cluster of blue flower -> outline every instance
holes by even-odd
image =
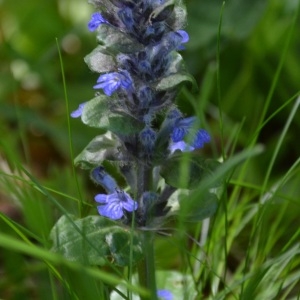
[[[210,141],[210,136],[205,130],[199,129],[196,117],[184,117],[183,113],[176,107],[174,100],[180,84],[186,81],[192,81],[190,75],[185,71],[182,58],[178,52],[183,49],[190,36],[182,29],[186,21],[186,11],[181,1],[153,0],[90,0],[100,12],[94,13],[88,25],[89,31],[97,31],[98,47],[85,59],[91,70],[100,73],[94,89],[104,91],[96,93],[97,97],[90,101],[82,104],[70,115],[75,118],[81,116],[84,122],[89,125],[88,118],[96,118],[100,114],[106,115],[108,121],[102,123],[96,119],[89,123],[111,132],[114,139],[118,140],[118,147],[113,151],[108,149],[106,155],[102,155],[91,174],[92,179],[103,186],[108,194],[96,194],[95,201],[99,203],[98,210],[100,215],[116,220],[131,221],[132,213],[135,212],[135,221],[138,226],[145,226],[150,219],[149,215],[162,216],[167,213],[166,201],[171,192],[162,191],[160,195],[153,187],[153,170],[158,169],[171,157],[180,153],[193,151],[201,148]],[[113,178],[104,170],[102,163],[108,155],[114,161],[118,161],[119,170],[127,180],[133,198],[119,187]],[[100,107],[102,111],[94,112]],[[175,191],[172,187],[168,191]]]

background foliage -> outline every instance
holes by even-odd
[[[158,237],[156,247],[158,268],[185,271],[196,268],[202,284],[198,282],[197,289],[204,299],[223,299],[229,290],[234,291],[242,285],[242,277],[248,274],[251,278],[244,287],[244,299],[268,299],[259,297],[272,280],[276,283],[268,296],[299,298],[299,244],[300,206],[299,167],[296,162],[299,157],[299,145],[300,119],[299,110],[294,113],[290,126],[283,136],[282,142],[278,143],[295,103],[291,98],[299,92],[300,72],[299,15],[293,24],[300,2],[296,0],[228,0],[223,9],[218,61],[218,33],[222,4],[221,0],[187,0],[188,22],[186,29],[191,36],[183,55],[188,69],[195,77],[200,90],[193,94],[186,87],[178,97],[178,105],[188,116],[195,111],[212,135],[214,143],[204,151],[204,156],[218,158],[224,152],[227,157],[248,147],[254,139],[264,146],[264,152],[249,163],[236,169],[229,182],[227,197],[214,218],[207,237],[205,264],[200,264],[191,254],[204,257],[198,246],[187,238],[185,248],[181,248],[181,233],[185,232],[198,239],[205,223],[194,225],[170,224],[177,227],[179,234],[170,238]],[[51,247],[49,234],[52,227],[62,213],[59,204],[70,214],[78,215],[78,198],[84,198],[84,215],[96,214],[93,195],[100,190],[91,183],[85,171],[76,170],[80,188],[78,192],[72,169],[68,128],[68,114],[56,42],[56,38],[62,51],[70,111],[76,109],[79,103],[92,98],[94,93],[92,87],[98,76],[90,72],[83,59],[95,46],[95,36],[88,32],[86,24],[93,9],[84,0],[22,1],[1,0],[0,5],[0,209],[0,274],[0,297],[5,299],[90,299],[107,295],[109,290],[104,283],[116,284],[108,269],[95,275],[92,269],[79,270],[77,265],[60,261],[47,250]],[[76,156],[96,134],[96,130],[85,126],[77,120],[70,120],[74,152]],[[263,115],[265,120],[277,112],[262,128],[258,126]],[[268,206],[260,206],[270,198]],[[51,285],[52,294],[46,292]],[[229,296],[236,299],[234,292]],[[222,120],[219,114],[219,108],[222,112]]]

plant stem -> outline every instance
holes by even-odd
[[[143,232],[142,235],[142,240],[144,252],[144,257],[142,261],[138,264],[138,268],[139,284],[150,290],[150,299],[153,300],[157,300],[157,294],[155,272],[155,265],[154,246],[153,239],[154,237],[152,232]],[[141,298],[143,300],[148,298]]]
[[[146,231],[142,231],[141,235],[144,257],[138,265],[138,273],[139,281],[140,285],[146,288],[150,291],[150,299],[153,300],[157,300],[157,294],[155,272],[155,264],[154,241],[154,233]],[[137,171],[137,199],[142,199],[143,194],[145,191],[149,191],[153,189],[153,169],[150,167],[143,164],[138,164],[136,169]],[[141,297],[142,300],[149,298]],[[141,205],[143,203],[138,203]]]

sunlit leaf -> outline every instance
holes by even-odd
[[[85,57],[84,59],[87,64],[92,71],[100,73],[105,72],[110,72],[114,70],[115,68],[115,62],[113,58],[107,51],[104,46],[98,46],[98,47]]]
[[[131,263],[136,263],[142,256],[142,249],[140,241],[137,234],[125,228],[121,227],[115,222],[107,218],[99,216],[90,216],[76,220],[70,217],[62,216],[51,230],[50,237],[53,242],[52,251],[59,253],[71,261],[75,261],[87,263],[93,265],[104,265],[109,261],[121,266],[125,266]],[[132,261],[130,261],[130,252],[132,248]]]
[[[131,134],[139,132],[143,128],[143,124],[133,117],[128,114],[121,112],[115,113],[111,111],[110,105],[110,101],[112,101],[112,98],[104,95],[101,95],[87,102],[84,107],[83,112],[81,117],[84,124],[94,127],[110,131],[117,134]]]
[[[133,52],[142,50],[144,47],[143,45],[132,39],[126,34],[122,32],[116,28],[112,26],[104,24],[103,23],[100,27],[99,25],[97,37],[99,41],[103,43],[106,47],[110,48],[117,52],[127,53],[131,53]]]
[[[105,159],[110,159],[117,150],[120,145],[117,138],[113,139],[109,137],[108,133],[100,136],[95,137],[79,155],[75,158],[74,163],[84,169],[90,169],[97,166],[101,165]]]
[[[161,176],[165,179],[166,183],[174,187],[180,188],[184,188],[193,189],[197,187],[204,178],[208,178],[208,176],[213,176],[215,169],[221,164],[214,160],[206,160],[197,154],[191,153],[184,155],[179,154],[174,156],[167,160],[163,165],[160,172]],[[211,183],[211,187],[215,187],[220,185],[220,181],[216,182],[215,183],[212,179]]]

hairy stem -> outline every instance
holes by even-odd
[[[151,232],[143,231],[141,235],[142,243],[143,247],[144,257],[138,264],[138,271],[139,283],[150,291],[150,300],[157,300],[157,294],[155,272],[155,264],[154,241],[154,234]],[[136,169],[137,171],[137,199],[142,199],[142,196],[145,191],[153,190],[152,181],[152,169],[143,164],[138,164]],[[143,300],[148,298],[140,298]],[[140,200],[140,206],[142,204]]]
[[[139,283],[150,291],[150,299],[152,300],[156,300],[157,298],[157,294],[155,272],[155,257],[154,252],[153,233],[151,232],[143,232],[142,237],[143,246],[144,252],[144,258],[140,261],[138,265],[138,269]],[[143,300],[148,298],[141,298]]]

